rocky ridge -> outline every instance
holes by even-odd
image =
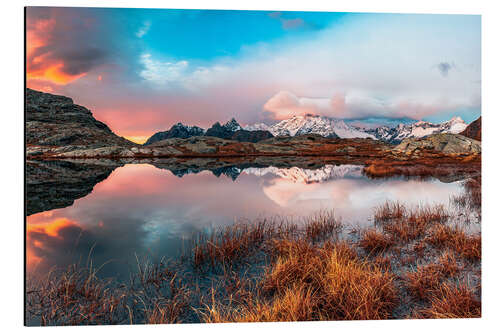
[[[466,129],[462,132],[460,134],[478,141],[481,141],[481,117],[480,117],[468,125]]]

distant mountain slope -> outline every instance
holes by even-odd
[[[435,124],[425,121],[421,121],[410,124],[400,124],[393,128],[385,126],[378,127],[374,129],[366,129],[350,125],[341,120],[331,118],[322,116],[307,115],[305,116],[295,116],[289,119],[283,120],[271,126],[261,123],[245,126],[244,128],[251,131],[258,130],[268,130],[275,136],[292,136],[306,134],[318,134],[325,137],[354,138],[369,138],[376,139],[392,143],[399,143],[406,138],[420,138],[428,135],[440,133],[451,133],[455,134],[459,133],[465,129],[468,125],[459,117],[455,117],[448,121],[440,124]]]
[[[435,124],[425,121],[421,121],[411,124],[401,124],[394,128],[380,127],[369,131],[372,133],[379,139],[392,143],[399,143],[407,138],[421,138],[432,134],[447,133],[457,134],[464,130],[468,125],[459,117],[454,117],[450,120],[439,124]]]
[[[468,125],[466,129],[462,132],[460,134],[465,136],[476,140],[481,141],[481,117],[480,117]]]
[[[112,132],[106,124],[95,119],[92,114],[91,111],[82,106],[74,104],[72,99],[64,96],[55,95],[34,90],[28,88],[26,91],[26,141],[28,145],[43,146],[54,146],[77,147],[95,148],[99,147],[120,145],[121,146],[134,146],[135,144],[130,141],[118,136]]]
[[[325,137],[338,138],[369,138],[376,139],[373,135],[365,132],[344,123],[344,121],[321,116],[307,115],[303,116],[294,116],[292,117],[267,128],[274,136],[291,136],[309,134],[318,134]],[[261,129],[265,129],[262,123],[250,128],[260,127]]]

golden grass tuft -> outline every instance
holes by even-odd
[[[342,230],[343,226],[340,220],[338,220],[332,212],[320,212],[308,220],[305,224],[305,235],[307,239],[313,242],[324,240],[338,233]]]
[[[208,236],[200,234],[196,240],[192,250],[193,256],[193,263],[195,267],[200,268],[207,263],[214,268],[216,264],[223,264],[223,265],[236,263],[249,256],[266,238],[273,235],[275,230],[272,225],[263,220],[253,224],[241,224],[239,223],[220,229]]]
[[[262,293],[246,305],[233,308],[214,302],[206,308],[202,315],[203,319],[208,322],[294,321],[323,320],[354,320],[391,318],[393,310],[397,303],[397,293],[392,274],[384,272],[377,266],[360,259],[347,243],[334,244],[329,242],[321,247],[313,246],[303,241],[294,241],[284,240],[275,244],[279,256],[266,273],[261,283]]]
[[[437,319],[442,318],[481,318],[481,301],[476,296],[473,289],[463,283],[458,284],[445,283],[432,293],[429,298],[430,302],[429,306],[416,312],[416,318],[433,318]]]
[[[406,207],[401,202],[396,202],[386,201],[382,206],[376,207],[374,213],[374,217],[375,221],[380,222],[388,221],[394,219],[399,219],[404,217],[406,213]]]
[[[437,248],[448,248],[455,251],[456,253],[469,260],[476,261],[481,259],[481,235],[477,234],[469,235],[461,228],[457,226],[453,227],[445,225],[438,225],[432,228],[430,234],[425,238],[426,242]]]
[[[404,278],[406,282],[406,285],[411,295],[420,300],[427,300],[441,285],[446,278],[452,277],[457,275],[459,268],[455,258],[450,252],[444,252],[438,260],[438,263],[429,264],[424,266],[418,266],[415,272],[407,272]]]
[[[370,253],[376,253],[381,252],[386,250],[390,247],[395,243],[391,237],[385,234],[374,229],[368,229],[363,232],[361,238],[359,242],[360,247],[364,249]]]

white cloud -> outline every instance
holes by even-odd
[[[289,114],[315,113],[342,118],[384,117],[393,118],[409,117],[419,119],[426,116],[444,114],[457,110],[481,108],[481,65],[480,20],[479,16],[453,15],[360,15],[351,16],[340,23],[325,30],[308,34],[307,38],[289,39],[283,41],[244,47],[238,57],[218,59],[201,67],[194,67],[185,61],[161,62],[146,54],[140,58],[146,69],[140,73],[142,77],[176,96],[180,105],[183,97],[189,105],[201,104],[206,112],[217,112],[212,119],[236,116],[243,121],[255,121],[259,114],[263,118],[270,116],[279,119]],[[442,63],[444,59],[454,66],[445,77],[436,65]]]
[[[187,72],[189,64],[187,61],[170,62],[164,62],[157,60],[153,59],[150,54],[142,54],[140,60],[145,69],[140,72],[140,76],[146,80],[153,83],[157,85],[163,86],[170,83],[174,83],[178,81],[184,77]]]
[[[272,110],[277,119],[291,112],[314,112],[347,118],[357,118],[374,116],[422,118],[434,114],[467,108],[480,109],[481,85],[476,83],[481,78],[480,41],[480,18],[476,16],[452,15],[381,15],[356,15],[338,25],[304,39],[296,41],[291,40],[273,45],[258,45],[252,50],[249,46],[240,60],[231,60],[226,66],[224,59],[213,67],[225,66],[225,72],[218,72],[209,68],[205,69],[205,77],[210,76],[209,84],[194,81],[202,90],[208,90],[212,93],[218,89],[226,94],[257,95],[260,99],[247,108],[254,110],[258,102],[265,112]],[[448,58],[455,68],[452,75],[444,76],[435,66]]]
[[[151,22],[146,20],[136,33],[136,35],[138,38],[142,38],[143,36],[147,34],[151,26]]]

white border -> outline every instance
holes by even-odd
[[[104,1],[53,0],[39,1],[2,2],[1,14],[2,34],[2,80],[0,105],[2,118],[2,174],[3,184],[0,201],[5,212],[2,221],[2,262],[0,326],[8,331],[28,329],[22,327],[23,297],[23,158],[23,73],[24,69],[23,54],[23,6],[139,7],[144,8],[179,8],[337,11],[362,12],[435,13],[460,14],[481,14],[483,43],[482,55],[483,137],[484,146],[483,171],[483,318],[478,320],[414,320],[293,323],[194,325],[103,326],[99,327],[45,328],[43,332],[92,329],[107,332],[138,330],[166,330],[180,332],[204,330],[222,332],[265,330],[289,330],[293,331],[312,330],[329,331],[333,330],[358,332],[367,331],[374,332],[403,331],[408,332],[437,331],[470,332],[489,331],[499,326],[498,285],[499,270],[497,260],[499,254],[500,219],[495,210],[500,195],[495,195],[495,191],[500,188],[498,179],[499,155],[500,110],[499,97],[499,63],[500,59],[498,37],[500,17],[496,1],[423,0],[417,1],[385,0],[362,0],[327,1],[313,0],[302,1],[292,0],[246,0],[242,1],[226,0],[195,1],[181,0],[160,1],[144,0],[139,1],[127,0]],[[32,331],[39,331],[39,328],[28,328]]]

